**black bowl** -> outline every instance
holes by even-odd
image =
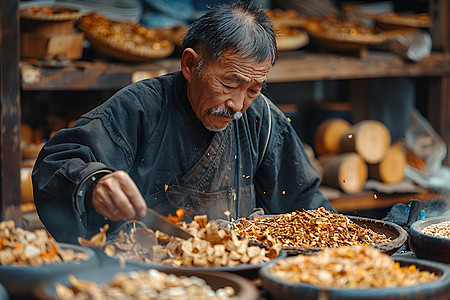
[[[375,248],[384,253],[391,255],[401,248],[406,241],[408,235],[406,231],[400,226],[394,223],[386,221],[368,218],[352,216],[347,216],[350,220],[357,224],[361,226],[372,230],[378,233],[383,234],[392,239],[391,241],[386,243],[381,243],[370,245],[371,247]]]
[[[166,271],[171,272],[175,270],[180,270],[197,272],[210,271],[217,272],[215,271],[233,273],[247,278],[252,280],[258,278],[258,273],[261,267],[269,263],[269,262],[287,257],[287,253],[282,250],[277,258],[270,261],[258,264],[243,264],[231,267],[212,267],[190,266],[183,266],[177,267],[169,265],[155,264],[144,262],[129,260],[124,261],[125,267],[130,266],[134,266],[143,268],[147,269],[152,267],[161,271]],[[96,248],[95,251],[99,259],[102,266],[121,266],[120,260],[116,257],[108,257],[105,253],[103,248]]]
[[[236,292],[236,300],[255,300],[259,299],[259,293],[255,285],[252,284],[249,280],[237,275],[225,272],[207,272],[193,271],[180,269],[162,270],[158,268],[153,268],[169,274],[174,274],[178,276],[196,276],[205,280],[208,285],[214,290],[227,286],[231,286]],[[76,272],[72,273],[77,279],[84,280],[93,281],[99,284],[104,284],[110,281],[118,273],[124,273],[133,271],[150,269],[147,267],[134,265],[123,268],[116,266],[107,266],[88,271]],[[35,289],[34,294],[38,299],[43,299],[47,300],[56,298],[55,284],[58,283],[67,286],[71,286],[67,275],[63,275],[49,280],[47,282],[43,282]]]
[[[34,288],[41,282],[49,279],[55,276],[62,276],[60,275],[80,270],[91,269],[98,267],[98,260],[93,250],[85,247],[69,244],[59,243],[59,246],[63,249],[72,249],[77,252],[86,252],[88,256],[87,260],[77,262],[61,263],[38,266],[0,266],[0,281],[5,287],[11,297],[23,297],[32,295]]]
[[[364,228],[370,229],[376,233],[383,234],[392,240],[388,242],[369,245],[386,254],[391,255],[401,248],[407,240],[408,233],[400,226],[394,223],[386,221],[354,216],[345,216],[353,222]],[[316,247],[294,246],[284,246],[283,249],[289,256],[300,255],[315,255],[321,252],[325,247]],[[253,243],[258,245],[265,244],[261,242],[252,240]]]
[[[439,217],[434,217],[428,218],[414,222],[410,227],[410,234],[408,242],[410,247],[416,256],[420,258],[433,260],[443,262],[450,263],[450,239],[448,238],[437,237],[423,233],[423,229],[428,226],[433,224],[437,224],[446,221],[450,221],[450,216],[443,216]]]
[[[158,265],[150,264],[143,262],[131,261],[127,261],[127,264],[132,265],[141,265],[145,267],[153,267],[157,268],[161,270],[166,270],[170,271],[179,269],[187,271],[210,271],[217,272],[215,271],[224,272],[228,272],[236,274],[247,278],[252,280],[257,278],[260,268],[272,261],[275,261],[287,257],[287,253],[285,251],[281,251],[278,257],[270,261],[258,264],[243,264],[231,267],[212,267],[190,266],[184,266],[176,267],[167,265],[163,265],[159,264]]]
[[[428,283],[413,286],[390,288],[377,288],[357,289],[343,288],[321,287],[305,283],[294,283],[277,277],[270,273],[276,262],[272,263],[261,268],[260,273],[263,288],[276,300],[293,299],[303,299],[301,300],[318,299],[336,300],[359,299],[371,300],[378,299],[394,299],[417,300],[427,299],[428,300],[446,300],[450,299],[450,268],[446,265],[439,263],[424,260],[401,258],[393,258],[403,266],[408,266],[413,264],[420,269],[429,271],[441,275],[438,279]]]

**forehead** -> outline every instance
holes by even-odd
[[[230,77],[230,79],[241,82],[246,82],[251,81],[262,82],[267,80],[267,76],[272,66],[270,59],[266,61],[262,62],[256,62],[255,60],[246,58],[242,58],[242,55],[228,49],[229,50],[224,51],[220,59],[212,64],[213,69],[220,74]]]

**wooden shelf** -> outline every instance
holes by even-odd
[[[412,77],[429,76],[450,76],[450,53],[434,53],[419,63],[408,62],[394,54],[386,52],[370,52],[368,56],[363,59],[355,56],[320,53],[310,53],[298,51],[289,53],[282,53],[278,61],[270,72],[268,82],[293,82],[323,80],[355,79],[385,77],[391,77],[408,76]],[[175,71],[180,69],[180,61],[176,58],[156,60],[152,63],[140,64],[110,63],[101,61],[97,62],[74,61],[70,66],[62,68],[42,68],[23,61],[19,65],[21,76],[21,89],[30,91],[49,90],[117,90],[129,84],[137,79],[156,76]]]
[[[366,191],[353,195],[344,195],[336,199],[329,201],[338,212],[350,212],[368,210],[382,208],[388,208],[398,203],[402,203],[407,204],[411,202],[411,200],[415,199],[424,201],[439,200],[443,199],[443,195],[427,190],[425,190],[419,193],[391,194],[379,194],[375,192],[370,192]]]
[[[303,51],[298,51],[287,53],[281,53],[278,61],[270,72],[268,83],[280,83],[325,80],[339,80],[390,77],[431,77],[434,89],[438,86],[446,87],[445,81],[450,77],[450,53],[433,53],[427,58],[417,63],[406,61],[397,55],[387,52],[371,51],[364,59],[355,56],[326,53],[310,53]],[[20,61],[19,68],[21,75],[21,88],[25,91],[64,91],[117,90],[137,80],[169,73],[180,69],[180,61],[176,58],[168,58],[144,64],[114,63],[102,61],[93,62],[75,61],[68,67],[60,68],[43,68],[24,61]],[[416,194],[406,194],[376,195],[372,192],[366,192],[355,195],[345,195],[330,202],[339,211],[345,212],[366,210],[389,207],[398,203],[409,203],[412,199],[425,200],[431,200],[440,199],[441,195],[428,191]],[[435,119],[440,121],[437,125],[441,127],[442,135],[447,136],[447,128],[448,94],[446,88],[439,93],[435,92],[429,100],[440,114]]]
[[[392,77],[402,77],[439,76],[450,75],[450,53],[434,53],[420,62],[416,63],[406,61],[397,55],[387,52],[374,52],[369,53],[367,57],[363,58],[347,55],[343,55],[319,53],[311,53],[297,52],[290,55],[281,56],[269,74],[269,82],[291,82],[321,80],[360,79],[367,78]]]

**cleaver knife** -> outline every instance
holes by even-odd
[[[138,219],[141,221],[148,227],[154,230],[158,230],[172,236],[178,237],[184,239],[188,239],[194,236],[190,234],[190,233],[186,231],[155,211],[147,207],[147,213],[145,217]]]

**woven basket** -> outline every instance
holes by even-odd
[[[21,7],[19,12],[20,18],[25,19],[31,20],[52,21],[65,21],[78,19],[82,14],[80,10],[76,9],[63,7],[53,6],[29,6],[25,7]]]

